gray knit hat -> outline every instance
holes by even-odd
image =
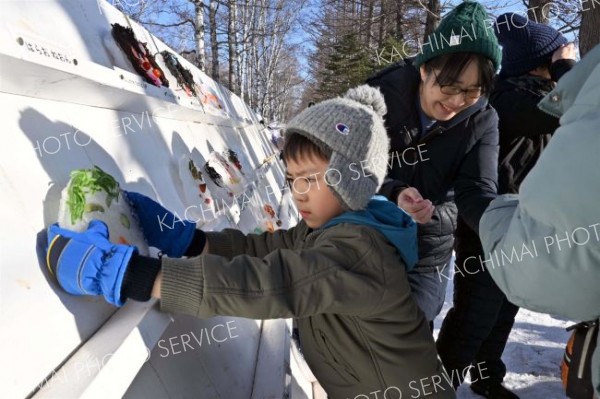
[[[285,138],[294,133],[302,135],[316,144],[326,153],[331,153],[328,171],[325,176],[328,186],[340,200],[344,208],[350,210],[360,210],[366,207],[370,199],[377,191],[383,182],[386,174],[389,148],[389,141],[383,120],[386,110],[384,98],[378,89],[365,85],[348,90],[344,96],[324,101],[304,110],[287,124]]]

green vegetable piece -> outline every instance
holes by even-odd
[[[105,212],[105,208],[100,205],[95,203],[89,203],[85,205],[85,212]]]
[[[129,230],[131,225],[129,219],[125,214],[121,213],[120,216],[120,221],[123,226]]]
[[[188,164],[188,167],[190,171],[193,178],[197,180],[202,180],[202,175],[200,171],[197,168],[192,160],[190,160]]]
[[[86,194],[93,194],[99,191],[104,191],[107,195],[106,203],[109,208],[113,199],[118,198],[119,192],[119,184],[113,177],[105,172],[97,166],[92,169],[79,169],[71,172],[71,179],[67,191],[68,197],[66,203],[69,209],[71,216],[71,222],[74,224],[83,217],[83,215],[86,210],[86,202],[85,198]],[[90,204],[90,205],[101,206],[97,204]]]

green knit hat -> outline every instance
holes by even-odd
[[[489,17],[484,7],[479,3],[472,1],[464,1],[445,16],[438,27],[422,45],[419,53],[416,57],[414,65],[418,68],[423,64],[431,59],[450,53],[465,52],[479,53],[490,59],[497,71],[501,62],[501,51],[493,29],[493,18]]]

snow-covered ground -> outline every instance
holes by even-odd
[[[566,327],[575,323],[545,314],[538,313],[524,309],[520,309],[504,352],[503,359],[507,367],[507,374],[504,384],[523,399],[566,399],[560,379],[560,364],[564,351],[565,345],[570,334],[565,331]],[[449,281],[445,304],[442,312],[435,322],[435,333],[436,337],[446,312],[452,307],[453,281]],[[459,389],[457,395],[458,399],[481,399],[482,397],[473,393],[465,382]]]

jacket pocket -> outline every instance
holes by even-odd
[[[351,384],[359,383],[360,381],[356,372],[335,349],[335,345],[331,344],[322,330],[316,330],[317,338],[322,349],[323,354],[326,359],[326,363],[328,363],[346,383]]]

